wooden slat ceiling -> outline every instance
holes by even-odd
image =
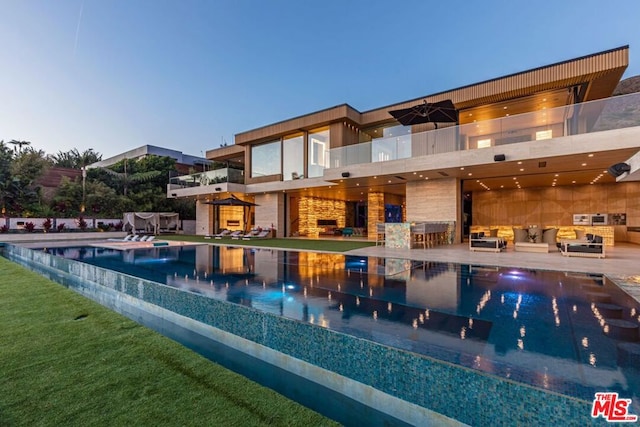
[[[607,168],[613,164],[624,161],[636,153],[638,149],[625,149],[587,154],[533,159],[520,162],[501,162],[462,168],[447,168],[439,170],[421,171],[356,179],[339,180],[330,187],[302,189],[288,192],[303,195],[351,201],[366,201],[368,192],[382,192],[401,196],[405,196],[405,185],[408,181],[431,180],[456,177],[463,180],[463,190],[468,192],[479,191],[492,191],[509,189],[526,188],[547,187],[556,186],[589,185],[591,184],[614,183],[615,179],[606,172]]]

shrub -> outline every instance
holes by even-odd
[[[26,222],[24,225],[24,227],[26,231],[31,233],[32,232],[35,230],[35,224],[32,222]]]
[[[43,223],[43,228],[45,232],[49,232],[52,227],[52,222],[51,218],[47,218]]]
[[[124,226],[123,221],[119,221],[119,222],[113,225],[114,230],[118,231],[122,231],[123,227]]]
[[[81,215],[77,220],[78,226],[81,229],[79,230],[85,231],[88,225],[87,223]]]
[[[60,232],[64,231],[65,229],[65,223],[59,223],[57,226],[57,231]]]
[[[6,224],[0,227],[0,233],[8,233],[9,229],[7,225]]]

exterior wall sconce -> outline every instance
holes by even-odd
[[[496,154],[498,155],[494,155],[494,161],[498,162],[499,161],[504,161],[506,160],[506,156],[503,154]]]
[[[342,177],[347,178],[351,175],[350,174],[349,172],[342,172]]]
[[[222,188],[220,187],[215,187],[215,191],[222,191]]]

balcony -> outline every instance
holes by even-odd
[[[244,171],[242,170],[230,168],[225,168],[202,172],[170,178],[170,185],[172,189],[196,187],[202,186],[213,185],[226,182],[244,184]]]
[[[339,168],[351,165],[390,161],[464,150],[471,150],[517,143],[540,140],[640,126],[640,93],[626,95],[550,109],[543,109],[533,112],[428,131],[394,137],[374,139],[368,142],[330,149],[330,168]]]

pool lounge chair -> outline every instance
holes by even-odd
[[[226,237],[231,235],[231,231],[226,229],[222,230],[221,231],[221,232],[217,234],[215,234],[212,236],[216,239],[222,239],[222,237]]]
[[[127,242],[132,240],[134,236],[130,234],[121,239],[113,238],[106,239],[109,241],[116,242]]]
[[[144,236],[139,235],[135,235],[128,241],[132,242],[136,242],[140,241],[140,239]]]
[[[232,232],[229,236],[233,239],[237,240],[243,237],[243,232],[239,230],[235,230],[237,231]]]
[[[247,240],[260,239],[266,238],[269,236],[270,232],[269,230],[264,230],[258,233],[259,234],[245,235],[243,238],[243,240]]]
[[[149,235],[146,240],[146,242],[151,242],[155,239],[155,235]]]

